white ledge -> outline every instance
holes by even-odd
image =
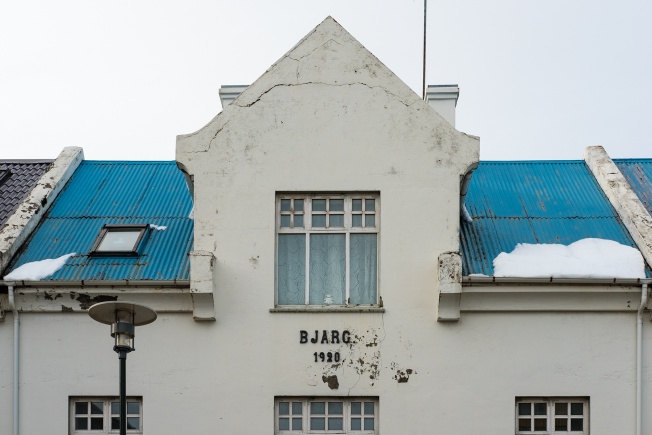
[[[321,305],[313,306],[299,305],[301,306],[281,306],[269,309],[269,313],[307,313],[305,312],[314,313],[384,313],[385,311],[384,307],[372,306],[325,306]]]
[[[545,277],[506,277],[484,276],[464,276],[461,283],[471,285],[475,283],[480,284],[548,284],[552,283],[557,284],[572,284],[595,285],[615,285],[626,286],[648,284],[652,283],[652,279],[648,278],[643,279],[639,278],[567,278]]]

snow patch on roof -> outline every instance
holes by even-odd
[[[645,278],[645,267],[643,258],[640,252],[635,248],[610,240],[587,238],[573,243],[567,246],[559,244],[517,244],[514,250],[510,253],[501,252],[493,261],[495,277],[534,277],[539,278],[546,277],[569,278]]]
[[[155,230],[163,231],[167,229],[167,226],[162,226],[151,224],[149,224],[150,227]]]
[[[4,277],[4,280],[9,281],[37,281],[47,277],[55,273],[62,268],[68,258],[75,255],[77,253],[70,253],[54,259],[48,259],[27,263],[20,266]]]

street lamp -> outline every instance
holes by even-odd
[[[135,326],[139,326],[149,324],[156,320],[157,316],[156,312],[145,306],[129,302],[118,302],[110,301],[95,304],[89,308],[88,313],[92,319],[101,323],[111,325],[111,335],[115,341],[113,350],[119,354],[120,366],[120,435],[126,435],[126,361],[127,353],[135,350],[134,346]]]

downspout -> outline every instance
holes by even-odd
[[[648,302],[649,297],[648,292],[648,282],[642,284],[641,303],[637,312],[637,324],[636,375],[636,435],[642,435],[642,344],[643,312]]]
[[[19,435],[19,324],[19,315],[15,304],[14,293],[14,285],[8,285],[8,290],[9,306],[13,314],[14,329],[13,350],[13,428],[13,435]]]

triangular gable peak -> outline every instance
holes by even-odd
[[[252,127],[259,126],[261,130],[270,120],[261,115],[274,111],[277,115],[274,120],[278,125],[283,102],[297,112],[310,111],[325,124],[332,120],[351,121],[356,117],[351,114],[358,108],[369,118],[371,105],[381,106],[388,111],[393,104],[403,106],[403,115],[409,117],[409,128],[418,129],[430,128],[430,140],[428,147],[442,152],[443,156],[434,159],[447,165],[456,164],[462,173],[477,162],[479,157],[479,139],[458,132],[335,20],[330,15],[266,71],[261,77],[248,87],[228,106],[203,128],[192,134],[177,136],[177,157],[181,167],[192,166],[192,154],[205,152],[220,142],[220,135],[227,136],[229,123],[239,119]],[[363,87],[371,97],[367,102],[360,95]],[[266,106],[266,110],[246,110],[258,105]],[[327,102],[337,100],[341,95],[346,97],[333,106]],[[346,105],[355,98],[359,105]],[[340,134],[351,134],[347,129],[340,129]],[[449,156],[463,152],[457,159]],[[378,125],[374,125],[373,129],[379,132]],[[193,173],[191,168],[187,167],[188,172]],[[325,113],[335,115],[330,118]]]

